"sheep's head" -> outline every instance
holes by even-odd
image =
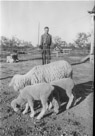
[[[18,97],[11,102],[11,106],[15,112],[18,112],[19,108],[23,106],[24,104],[25,106],[26,101],[22,98],[20,94],[19,93]]]
[[[14,75],[14,76],[9,84],[9,88],[10,87],[12,86],[16,92],[17,91],[18,91],[22,88],[24,88],[24,82],[22,78],[22,75],[19,75],[18,74]]]
[[[17,99],[15,99],[11,102],[11,106],[16,113],[19,109],[17,107]]]

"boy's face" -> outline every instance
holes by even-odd
[[[46,32],[44,33],[48,33],[49,31],[49,29],[47,28],[43,30]]]

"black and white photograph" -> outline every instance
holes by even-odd
[[[66,0],[56,1],[52,0],[43,1],[39,0],[35,1],[29,0],[25,1],[15,0],[11,1],[7,0],[0,0],[0,136],[93,136],[94,105],[94,58],[95,36],[94,26],[95,24],[95,4],[94,0]]]

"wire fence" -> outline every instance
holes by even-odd
[[[70,49],[56,50],[50,49],[51,60],[53,58],[58,58],[66,56],[76,56],[74,57],[80,56],[84,56],[88,55],[90,51],[86,49]],[[18,49],[18,57],[20,61],[33,60],[42,59],[42,51],[44,50],[38,49],[29,49],[26,51],[19,51]],[[6,62],[6,57],[11,54],[9,53],[11,52],[6,51],[2,51],[1,53],[0,51],[0,62]],[[48,52],[48,49],[47,50]]]

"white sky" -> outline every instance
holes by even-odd
[[[76,38],[76,34],[79,32],[90,32],[91,18],[90,14],[88,14],[88,11],[92,9],[94,5],[94,1],[59,1],[61,2],[55,1],[46,1],[48,2],[42,1],[35,1],[37,2],[29,1],[12,1],[4,1],[0,2],[0,7],[1,11],[0,18],[0,25],[1,29],[0,36],[2,35],[10,38],[13,36],[15,36],[22,40],[31,41],[34,46],[38,43],[38,24],[40,21],[40,35],[44,33],[43,27],[48,26],[50,29],[50,33],[53,37],[55,36],[59,36],[64,40],[68,42],[74,42],[72,41]]]

